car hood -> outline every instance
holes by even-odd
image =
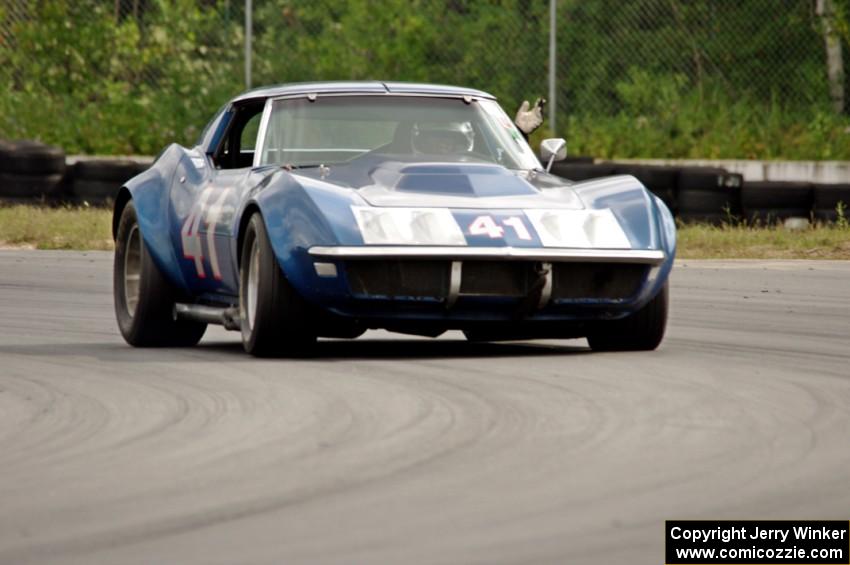
[[[538,208],[583,209],[584,204],[567,181],[543,172],[513,171],[495,164],[386,161],[364,170],[348,170],[349,166],[332,167],[321,179],[325,182],[356,189],[359,196],[372,206],[385,207],[434,207],[504,209]],[[312,170],[298,171],[299,175],[315,178],[322,173]]]

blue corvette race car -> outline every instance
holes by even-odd
[[[566,156],[564,140],[543,141],[544,167],[492,95],[468,88],[388,82],[328,82],[284,85],[253,90],[234,98],[214,117],[192,149],[173,144],[162,152],[151,168],[127,182],[116,196],[113,225],[115,242],[114,299],[118,326],[127,343],[136,346],[189,346],[198,343],[209,323],[240,331],[245,350],[254,355],[300,355],[309,350],[319,336],[353,338],[372,328],[433,337],[455,328],[472,340],[586,337],[594,350],[652,350],[660,344],[666,327],[669,276],[675,253],[675,225],[668,208],[631,175],[575,183],[548,173],[553,160]]]

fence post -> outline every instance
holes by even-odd
[[[250,89],[252,84],[252,78],[251,74],[252,68],[252,0],[246,0],[245,5],[245,81],[246,89]]]
[[[556,24],[556,6],[557,0],[550,0],[550,19],[549,42],[549,118],[551,131],[555,136],[556,124]]]
[[[834,111],[839,114],[843,113],[845,104],[844,79],[844,67],[841,40],[835,28],[834,22],[835,18],[835,11],[832,0],[816,0],[816,13],[821,20],[826,51],[827,72],[829,81],[829,89]]]

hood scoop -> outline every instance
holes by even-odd
[[[386,189],[409,193],[418,193],[476,197],[494,197],[532,195],[540,193],[531,184],[502,167],[496,165],[482,164],[422,164],[406,165],[398,163],[380,167],[374,170],[372,174],[375,184]]]

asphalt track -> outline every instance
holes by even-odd
[[[308,360],[255,360],[243,354],[235,334],[211,329],[199,347],[182,350],[134,350],[121,342],[112,315],[109,253],[1,251],[0,268],[0,564],[52,563],[105,564],[385,563],[408,564],[663,563],[663,520],[691,518],[849,519],[850,513],[850,262],[679,262],[673,276],[672,317],[666,342],[654,353],[593,354],[582,341],[470,345],[454,334],[437,340],[409,339],[375,332],[353,342],[324,341],[321,358]]]

